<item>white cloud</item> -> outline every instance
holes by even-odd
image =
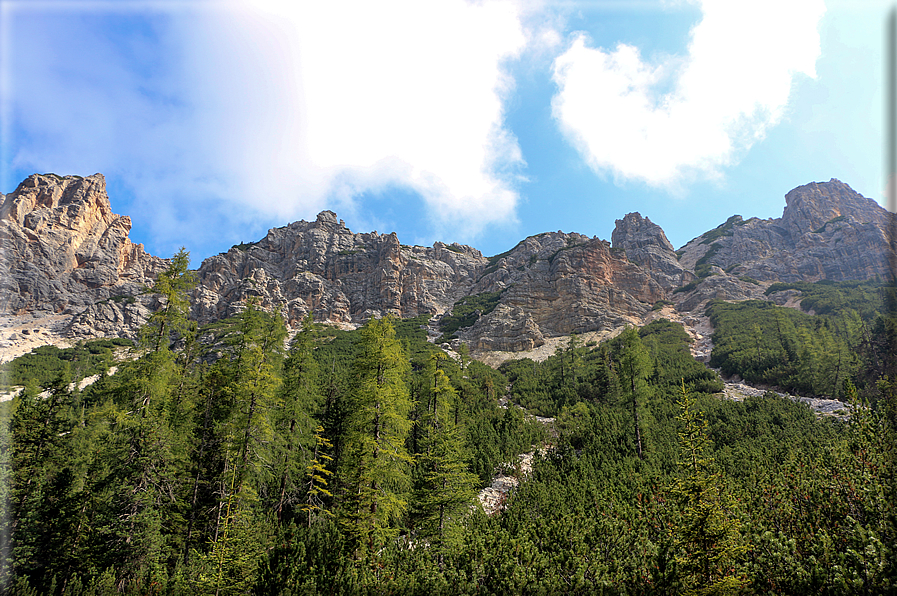
[[[523,163],[515,139],[502,127],[503,101],[511,87],[501,63],[521,50],[524,42],[515,8],[510,3],[410,2],[313,3],[295,12],[289,2],[280,14],[291,22],[299,36],[294,75],[302,83],[303,137],[310,165],[328,176],[338,174],[349,188],[376,187],[391,183],[407,185],[421,193],[437,215],[446,219],[500,221],[512,216],[517,196],[506,180],[495,173],[503,166]]]
[[[125,2],[54,11],[54,3],[29,11],[27,3],[17,3],[12,25],[14,55],[4,66],[5,79],[14,81],[6,105],[16,122],[5,133],[15,140],[15,152],[7,161],[15,167],[85,174],[99,171],[121,175],[133,183],[137,199],[132,215],[153,217],[154,233],[176,237],[197,224],[183,219],[200,203],[237,223],[220,199],[259,210],[255,217],[306,218],[330,203],[354,210],[358,195],[397,186],[419,192],[436,224],[451,225],[458,236],[474,237],[485,225],[514,221],[518,195],[514,187],[523,161],[515,136],[503,126],[504,103],[513,86],[505,67],[526,45],[518,4],[508,1],[431,0],[341,1],[242,0],[226,2]],[[109,33],[109,19],[121,19],[114,27],[126,33]],[[221,234],[221,230],[201,229],[194,233]]]
[[[652,186],[674,188],[694,177],[719,177],[722,168],[732,164],[784,116],[795,75],[799,73],[815,78],[815,63],[821,52],[817,26],[825,10],[822,0],[762,0],[748,3],[725,0],[703,0],[701,4],[703,18],[691,31],[687,56],[653,64],[645,63],[637,48],[621,43],[613,51],[591,48],[585,34],[576,35],[567,51],[554,60],[553,77],[559,89],[552,102],[553,114],[564,133],[596,172],[611,172],[619,180],[640,180]]]

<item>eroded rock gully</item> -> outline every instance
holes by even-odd
[[[507,462],[501,465],[496,469],[490,486],[483,488],[478,494],[478,500],[487,515],[493,515],[503,510],[512,491],[532,473],[533,460],[536,455],[544,456],[551,449],[551,445],[544,444],[537,446],[533,446],[532,450],[518,455],[515,462]],[[534,420],[553,430],[554,418],[536,416],[530,413],[524,408],[510,401],[509,397],[510,387],[507,394],[498,401],[501,408],[514,407],[522,409],[527,419]]]

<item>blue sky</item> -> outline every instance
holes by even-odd
[[[786,192],[800,184],[837,178],[884,205],[884,32],[890,3],[866,1],[607,1],[463,0],[340,2],[156,0],[0,0],[0,191],[10,193],[29,173],[105,174],[114,212],[133,217],[132,240],[163,257],[186,245],[195,263],[236,243],[260,239],[269,229],[331,209],[354,231],[397,232],[402,243],[429,245],[435,240],[467,242],[489,255],[505,251],[525,236],[557,229],[610,239],[615,220],[634,210],[661,225],[676,248],[733,215],[780,217]]]

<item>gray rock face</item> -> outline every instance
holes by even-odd
[[[389,313],[402,317],[443,313],[466,294],[487,262],[478,250],[458,244],[446,245],[439,242],[428,248],[401,245],[395,234],[381,235],[376,233],[354,234],[331,211],[324,211],[312,222],[299,221],[271,231],[259,242],[244,248],[235,248],[205,260],[198,272],[199,285],[194,294],[194,315],[203,323],[238,313],[248,296],[257,296],[263,308],[280,312],[288,324],[297,326],[309,311],[318,319],[341,323],[359,323],[371,317]]]
[[[529,237],[507,252],[488,258],[472,247],[437,242],[431,247],[401,245],[395,234],[353,233],[330,211],[323,211],[314,222],[299,221],[271,231],[257,243],[243,244],[205,260],[197,272],[198,285],[192,297],[194,317],[205,324],[240,312],[248,298],[256,297],[263,308],[280,313],[293,328],[311,311],[317,320],[353,326],[387,313],[402,317],[444,314],[461,298],[492,292],[500,294],[496,308],[457,334],[476,351],[516,351],[536,348],[553,337],[613,329],[628,323],[639,324],[658,300],[677,300],[679,310],[694,310],[714,298],[737,300],[761,297],[766,282],[864,279],[891,276],[889,234],[895,218],[839,181],[802,186],[788,193],[783,218],[745,221],[738,216],[687,244],[678,257],[660,227],[635,212],[616,222],[612,243],[575,233],[552,232]],[[70,317],[66,327],[69,336],[134,335],[159,304],[156,296],[141,293],[168,264],[129,241],[130,219],[112,214],[102,175],[83,178],[33,174],[8,196],[0,195],[0,236],[3,272],[0,276],[0,315],[64,314]],[[690,293],[671,291],[698,278],[702,277]]]
[[[509,252],[494,258],[470,293],[502,292],[499,307],[481,318],[468,330],[459,334],[476,350],[525,350],[543,345],[544,338],[609,329],[640,320],[656,301],[666,297],[666,292],[649,274],[612,250],[606,241],[577,234],[544,233],[525,239]]]
[[[193,295],[193,314],[201,323],[214,321],[240,312],[248,298],[255,297],[263,308],[281,313],[288,325],[297,326],[309,311],[319,320],[352,326],[388,313],[401,317],[445,314],[460,298],[484,292],[502,292],[501,305],[463,334],[475,349],[521,350],[543,344],[545,337],[597,330],[635,321],[666,293],[662,287],[636,265],[610,250],[609,243],[577,234],[550,233],[528,238],[506,254],[488,259],[472,247],[437,242],[431,247],[401,245],[395,234],[353,233],[331,211],[323,211],[314,222],[299,221],[271,231],[259,242],[239,246],[205,260],[197,272],[198,284]],[[66,330],[69,336],[135,335],[159,304],[156,296],[141,294],[167,264],[129,241],[130,219],[112,214],[102,175],[88,178],[32,175],[1,202],[0,226],[9,274],[2,277],[4,310],[11,315],[43,311],[71,315]]]
[[[868,279],[878,276],[884,279],[893,277],[891,266],[894,250],[890,240],[894,216],[870,199],[863,197],[837,179],[824,183],[811,183],[794,189],[786,195],[786,206],[782,218],[765,220],[755,218],[745,221],[739,216],[732,217],[724,224],[688,243],[680,260],[682,266],[693,269],[701,263],[716,265],[735,276],[746,276],[762,281],[779,281],[786,282],[830,280],[839,281]]]
[[[131,226],[130,218],[112,213],[103,175],[97,174],[85,178],[35,174],[24,180],[12,194],[0,196],[0,245],[2,249],[2,286],[0,290],[0,311],[6,314],[47,313],[80,314],[97,303],[114,297],[138,295],[166,265],[165,261],[146,253],[142,244],[132,244],[128,237]],[[99,327],[115,328],[122,321],[117,315],[107,320],[99,312]],[[143,324],[138,315],[128,326]]]
[[[469,330],[461,333],[474,351],[509,351],[513,352],[529,350],[544,344],[544,336],[532,315],[517,306],[500,303],[489,315],[480,318]]]
[[[152,314],[162,306],[157,296],[153,295],[126,296],[121,299],[104,300],[88,306],[80,312],[74,315],[65,327],[65,335],[78,338],[113,337],[126,337],[137,340],[141,328],[147,321]]]
[[[694,291],[689,293],[677,306],[678,310],[685,312],[693,311],[706,305],[708,301],[716,299],[728,301],[759,300],[764,298],[764,286],[741,280],[736,277],[728,275],[717,269],[715,274],[703,280]]]
[[[402,246],[394,234],[354,234],[332,212],[324,211],[315,222],[298,222],[273,230],[259,242],[242,250],[238,247],[206,260],[199,271],[200,284],[194,295],[194,313],[200,321],[212,321],[236,313],[249,296],[256,296],[263,307],[281,312],[287,322],[295,327],[310,310],[318,320],[357,325],[370,317],[390,313],[403,318],[423,314],[442,315],[463,297],[488,292],[502,292],[499,306],[460,335],[476,350],[521,350],[541,345],[546,337],[603,329],[636,319],[665,293],[653,279],[632,263],[613,256],[606,242],[576,234],[550,233],[528,238],[506,254],[487,259],[470,246],[437,244],[430,248]]]
[[[786,207],[780,224],[795,238],[812,233],[820,233],[820,229],[837,217],[863,224],[873,224],[881,229],[891,224],[887,211],[882,208],[873,200],[864,197],[839,180],[833,179],[826,183],[813,182],[793,189],[785,195]]]
[[[624,252],[628,259],[650,273],[657,283],[667,290],[686,284],[694,279],[693,273],[682,267],[677,259],[675,251],[661,228],[636,212],[627,214],[622,220],[616,220],[612,238],[613,248]]]

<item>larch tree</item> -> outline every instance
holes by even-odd
[[[332,450],[333,445],[324,435],[324,427],[319,425],[315,430],[314,438],[315,442],[311,459],[306,467],[305,484],[305,502],[300,509],[306,516],[306,527],[311,528],[314,517],[323,513],[327,516],[333,516],[332,512],[327,509],[324,502],[324,498],[332,498],[334,494],[328,489],[329,479],[333,474],[330,468],[333,458],[326,452]]]
[[[356,557],[372,552],[396,534],[395,523],[408,507],[406,494],[410,484],[409,469],[412,459],[404,445],[412,423],[408,419],[411,402],[406,380],[409,370],[407,356],[396,338],[392,320],[388,318],[372,319],[362,328],[358,354],[354,363],[349,412],[345,435],[345,452],[341,475],[347,486],[341,517],[342,523],[356,544]]]
[[[117,535],[117,553],[121,562],[116,580],[119,589],[155,581],[169,562],[167,545],[182,523],[180,496],[187,481],[184,476],[189,458],[190,423],[192,406],[182,392],[172,392],[185,378],[185,369],[178,366],[171,344],[172,337],[183,338],[189,329],[189,292],[195,284],[195,277],[189,269],[189,254],[182,248],[171,260],[168,268],[158,276],[150,291],[158,295],[162,305],[150,318],[142,330],[138,347],[141,357],[121,373],[121,393],[127,396],[126,411],[112,412],[110,416],[116,431],[104,448],[110,461],[114,462],[108,479],[119,487],[113,506],[118,515],[109,518],[108,531]]]
[[[251,298],[240,316],[235,332],[230,339],[234,349],[228,359],[223,359],[216,365],[223,369],[222,375],[228,379],[222,392],[230,405],[230,417],[220,426],[224,453],[224,468],[220,479],[218,514],[214,535],[209,542],[209,550],[196,558],[197,576],[196,589],[217,594],[242,593],[265,551],[269,525],[258,511],[259,489],[273,484],[270,474],[271,448],[274,432],[271,414],[280,408],[280,378],[278,366],[286,334],[281,318],[262,312]]]
[[[316,436],[320,427],[316,420],[321,408],[321,397],[318,364],[314,357],[314,338],[313,319],[310,312],[303,322],[301,330],[294,337],[288,357],[285,362],[281,392],[281,408],[275,421],[274,445],[276,473],[279,478],[277,491],[274,497],[274,509],[280,522],[284,521],[286,513],[296,504],[307,501],[307,494],[303,486],[306,479],[306,462],[315,457],[325,439],[323,435]]]
[[[650,390],[647,380],[652,371],[652,363],[647,350],[644,346],[635,328],[627,328],[620,336],[622,344],[622,351],[619,362],[619,374],[621,390],[631,405],[633,419],[634,433],[637,454],[640,459],[644,458],[641,433],[640,414],[640,401],[644,401]]]
[[[416,527],[419,538],[430,539],[433,550],[440,568],[444,565],[444,556],[450,527],[469,506],[476,492],[477,476],[469,472],[464,455],[464,442],[460,427],[456,423],[453,411],[458,397],[446,373],[437,367],[435,361],[431,361],[430,371],[433,378],[433,389],[432,406],[421,421],[422,427],[421,453],[417,456],[421,474],[416,493],[417,522]]]

